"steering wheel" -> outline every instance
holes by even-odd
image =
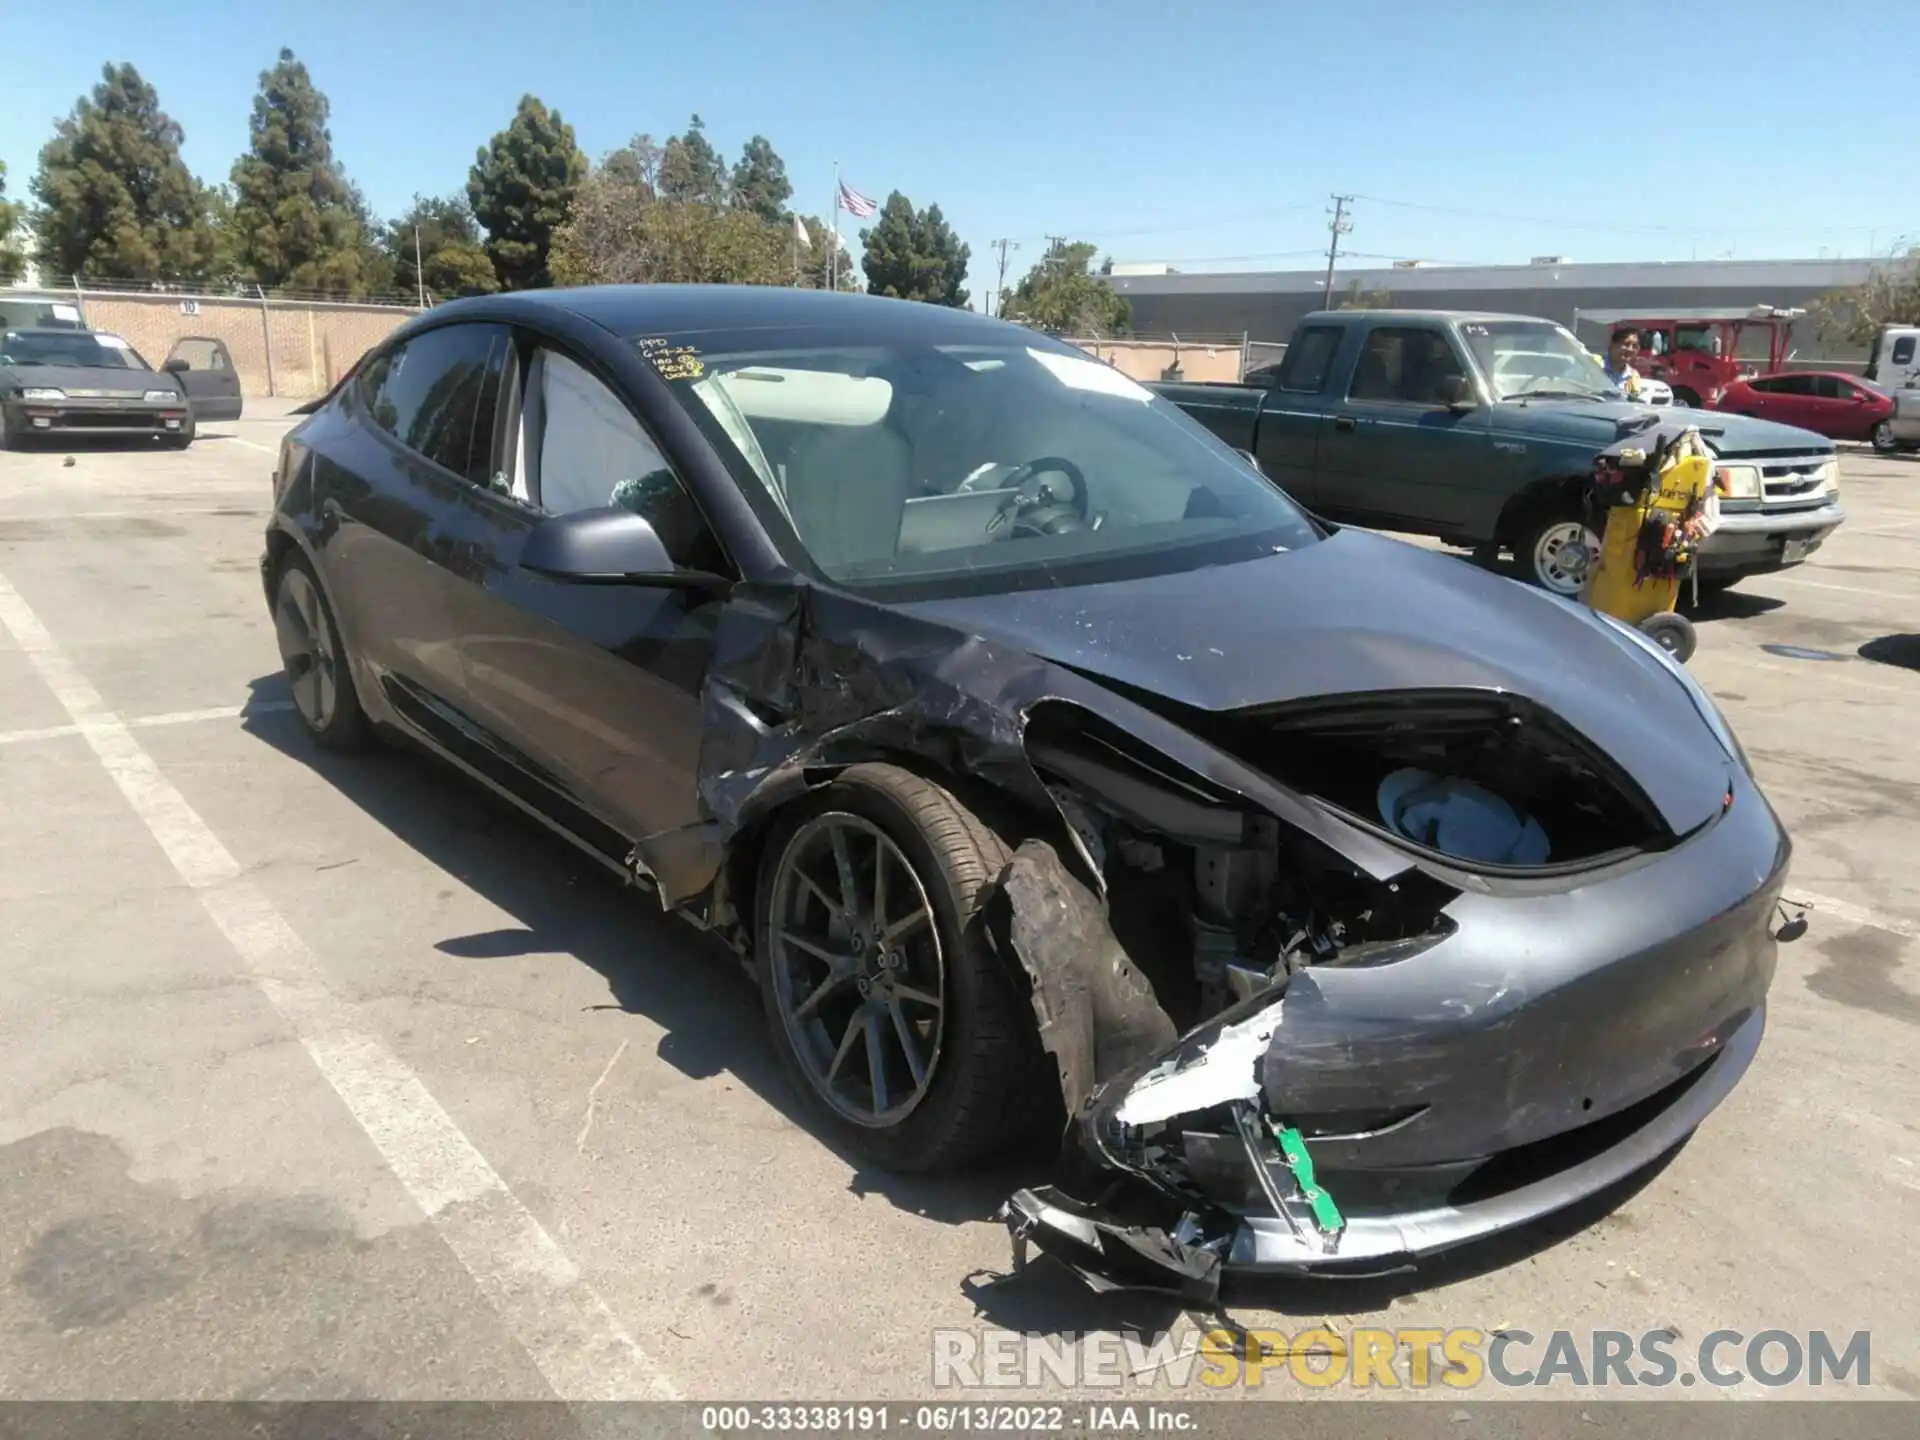
[[[986,525],[986,533],[993,534],[1012,523],[1012,536],[1055,535],[1088,528],[1097,529],[1104,515],[1094,516],[1090,510],[1090,491],[1084,474],[1074,462],[1059,456],[1044,456],[1022,464],[995,488],[1016,491]],[[1067,498],[1057,494],[1051,484],[1037,477],[1055,472],[1068,480],[1071,492]]]

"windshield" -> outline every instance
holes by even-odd
[[[1462,322],[1460,330],[1481,368],[1494,387],[1496,399],[1504,400],[1529,395],[1607,399],[1619,399],[1621,393],[1589,350],[1562,327],[1543,321]]]
[[[4,339],[0,362],[12,365],[41,365],[143,371],[151,368],[117,335],[76,331],[72,333],[39,333],[9,332]]]
[[[952,585],[982,591],[1077,583],[1223,563],[1314,543],[1319,534],[1301,512],[1248,462],[1179,410],[1106,364],[1044,337],[1017,332],[955,343],[831,341],[816,333],[759,330],[732,335],[658,337],[641,346],[728,462],[754,505],[785,517],[817,570],[850,588],[897,590]],[[736,339],[753,346],[730,351],[712,342]]]

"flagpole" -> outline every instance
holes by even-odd
[[[832,218],[833,236],[829,260],[829,291],[837,292],[837,265],[840,242],[838,223],[838,217],[840,205],[840,163],[836,160],[834,167],[834,189],[830,214]]]

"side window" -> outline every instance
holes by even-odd
[[[224,347],[211,339],[196,337],[179,340],[170,353],[169,358],[183,360],[189,369],[195,371],[224,371],[227,367]]]
[[[1914,359],[1916,347],[1916,338],[1910,334],[1896,340],[1892,349],[1891,363],[1898,365],[1910,364]]]
[[[1748,388],[1757,393],[1765,394],[1778,393],[1780,386],[1780,381],[1776,379],[1756,379],[1748,382]]]
[[[1813,377],[1813,394],[1819,398],[1835,400],[1850,399],[1850,387],[1836,377],[1828,375],[1817,375]]]
[[[1349,394],[1350,399],[1437,406],[1445,403],[1441,393],[1444,380],[1464,374],[1448,339],[1437,330],[1383,326],[1369,333],[1357,363]]]
[[[491,477],[494,428],[499,387],[508,341],[502,326],[458,324],[422,333],[385,354],[368,367],[362,378],[363,395],[376,423],[411,451],[476,484],[487,485]]]
[[[1344,330],[1337,326],[1315,326],[1305,330],[1292,342],[1279,368],[1277,380],[1268,382],[1279,390],[1305,394],[1318,394],[1324,389],[1332,361]]]
[[[527,500],[551,515],[621,505],[649,520],[677,566],[726,573],[730,567],[693,499],[653,440],[617,396],[587,370],[556,350],[536,350],[527,371],[522,412],[521,463]]]
[[[1778,377],[1774,383],[1775,393],[1800,396],[1809,396],[1815,393],[1812,377],[1799,375]]]

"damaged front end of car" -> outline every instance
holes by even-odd
[[[1673,1149],[1736,1084],[1759,1044],[1775,957],[1771,918],[1791,847],[1744,765],[1715,741],[1679,688],[1662,716],[1686,762],[1631,769],[1547,707],[1507,690],[1416,683],[1207,711],[910,614],[798,582],[737,589],[721,619],[706,692],[702,787],[708,822],[637,846],[631,865],[663,901],[746,946],[751,836],[779,806],[851,764],[887,760],[999,802],[1011,856],[984,911],[988,939],[1028,989],[1040,1041],[1057,1071],[1069,1129],[1058,1186],[1018,1191],[1002,1213],[1017,1246],[1054,1254],[1095,1284],[1156,1287],[1207,1304],[1227,1272],[1377,1271],[1559,1210]],[[1687,775],[1687,794],[1636,777]]]

